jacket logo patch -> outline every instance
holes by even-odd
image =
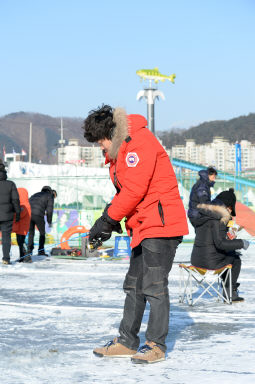
[[[137,163],[138,165],[139,159],[138,155],[134,152],[129,152],[126,157],[126,162],[128,167],[136,167]]]

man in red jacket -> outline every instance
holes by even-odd
[[[97,110],[91,111],[83,124],[84,136],[89,142],[97,142],[106,155],[106,163],[110,163],[110,175],[116,190],[116,194],[111,202],[106,208],[102,216],[96,221],[91,229],[89,238],[90,242],[108,240],[114,230],[120,232],[119,222],[126,216],[126,228],[132,239],[131,243],[132,251],[129,270],[126,276],[123,287],[126,294],[123,317],[119,329],[120,335],[101,348],[97,348],[93,351],[96,356],[123,357],[130,357],[134,363],[153,363],[165,359],[166,346],[165,340],[168,333],[169,313],[168,275],[171,269],[176,250],[182,239],[183,235],[188,234],[188,229],[185,211],[179,194],[177,182],[173,169],[166,151],[152,133],[146,127],[148,122],[142,115],[127,115],[123,109],[119,108],[114,110],[109,106],[105,105]],[[150,305],[150,314],[146,334],[146,343],[138,349],[140,340],[138,336],[147,300]]]

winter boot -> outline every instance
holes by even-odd
[[[240,285],[240,283],[235,283],[237,284],[233,285],[232,290],[232,303],[235,303],[244,301],[244,298],[240,297],[239,298],[237,286],[238,288]],[[227,295],[228,293],[228,299],[229,297],[229,287],[226,287]],[[226,295],[224,291],[223,292],[223,297],[227,298],[226,297]],[[226,303],[226,301],[223,302]]]
[[[38,252],[38,255],[41,255],[47,257],[50,255],[46,254],[44,249],[40,249]]]
[[[32,259],[29,253],[28,256],[27,254],[24,258],[23,256],[23,260],[19,260],[22,261],[25,263],[32,263]]]
[[[146,341],[145,345],[144,345],[138,349],[137,353],[133,356],[132,355],[131,361],[136,364],[147,364],[159,362],[165,360],[165,352],[162,351],[156,343]]]
[[[8,260],[2,259],[2,264],[6,265],[10,265],[13,264],[9,261],[11,260]]]
[[[244,301],[244,298],[243,298],[238,295],[238,291],[237,288],[234,288],[232,292],[232,301],[233,303],[242,302]]]
[[[94,349],[93,352],[96,356],[101,357],[120,357],[124,358],[126,357],[130,357],[136,354],[137,351],[135,350],[130,349],[119,343],[117,338],[114,338],[113,340],[109,342],[103,347]]]

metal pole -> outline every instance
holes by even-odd
[[[147,88],[142,91],[139,91],[137,95],[137,100],[144,98],[147,100],[147,114],[148,128],[151,132],[155,134],[155,120],[154,103],[155,99],[161,97],[164,101],[164,94],[156,89],[152,88]]]
[[[30,126],[29,141],[29,161],[31,164],[32,158],[32,122],[30,122]]]
[[[63,137],[63,120],[61,117],[61,147],[63,147],[63,142],[64,144]]]
[[[151,104],[148,103],[147,106],[147,110],[148,126],[149,130],[154,134],[155,134],[154,115],[154,110],[155,112],[154,104],[155,103]]]
[[[77,215],[79,211],[78,196],[78,176],[77,163],[76,165],[76,203]]]
[[[65,141],[63,136],[63,132],[64,128],[63,127],[63,118],[61,118],[60,136],[60,140],[58,141],[60,145],[60,149],[58,151],[58,163],[62,164],[64,163],[63,159],[64,151],[64,147]]]

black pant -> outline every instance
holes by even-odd
[[[175,237],[173,238],[155,238],[143,240],[141,244],[133,249],[130,261],[130,266],[124,282],[123,288],[126,294],[123,317],[119,329],[120,334],[118,341],[127,347],[136,350],[139,346],[140,340],[138,336],[147,300],[150,305],[150,313],[147,327],[146,336],[147,341],[154,341],[165,353],[166,349],[165,340],[168,333],[170,303],[168,289],[168,275],[171,269],[177,247],[182,242],[182,237]]]
[[[237,282],[241,269],[241,260],[238,253],[234,251],[230,253],[229,253],[225,260],[225,265],[230,264],[232,264],[232,284],[233,290],[236,290],[237,286]],[[227,278],[226,277],[227,272],[225,272],[222,276],[223,279]],[[226,284],[227,288],[229,286],[229,282],[227,279]]]
[[[25,235],[16,234],[16,237],[19,248],[20,260],[22,260],[23,261],[25,253],[24,250],[25,239]]]
[[[2,245],[3,257],[2,259],[6,261],[10,261],[10,257],[11,241],[11,234],[12,230],[13,220],[9,221],[0,221],[0,229],[2,232]]]
[[[39,239],[39,246],[38,251],[42,253],[44,252],[45,236],[45,224],[44,217],[38,216],[32,214],[30,224],[28,242],[28,251],[31,252],[33,251],[34,247],[34,243],[35,225],[36,225],[38,229],[40,234]]]

